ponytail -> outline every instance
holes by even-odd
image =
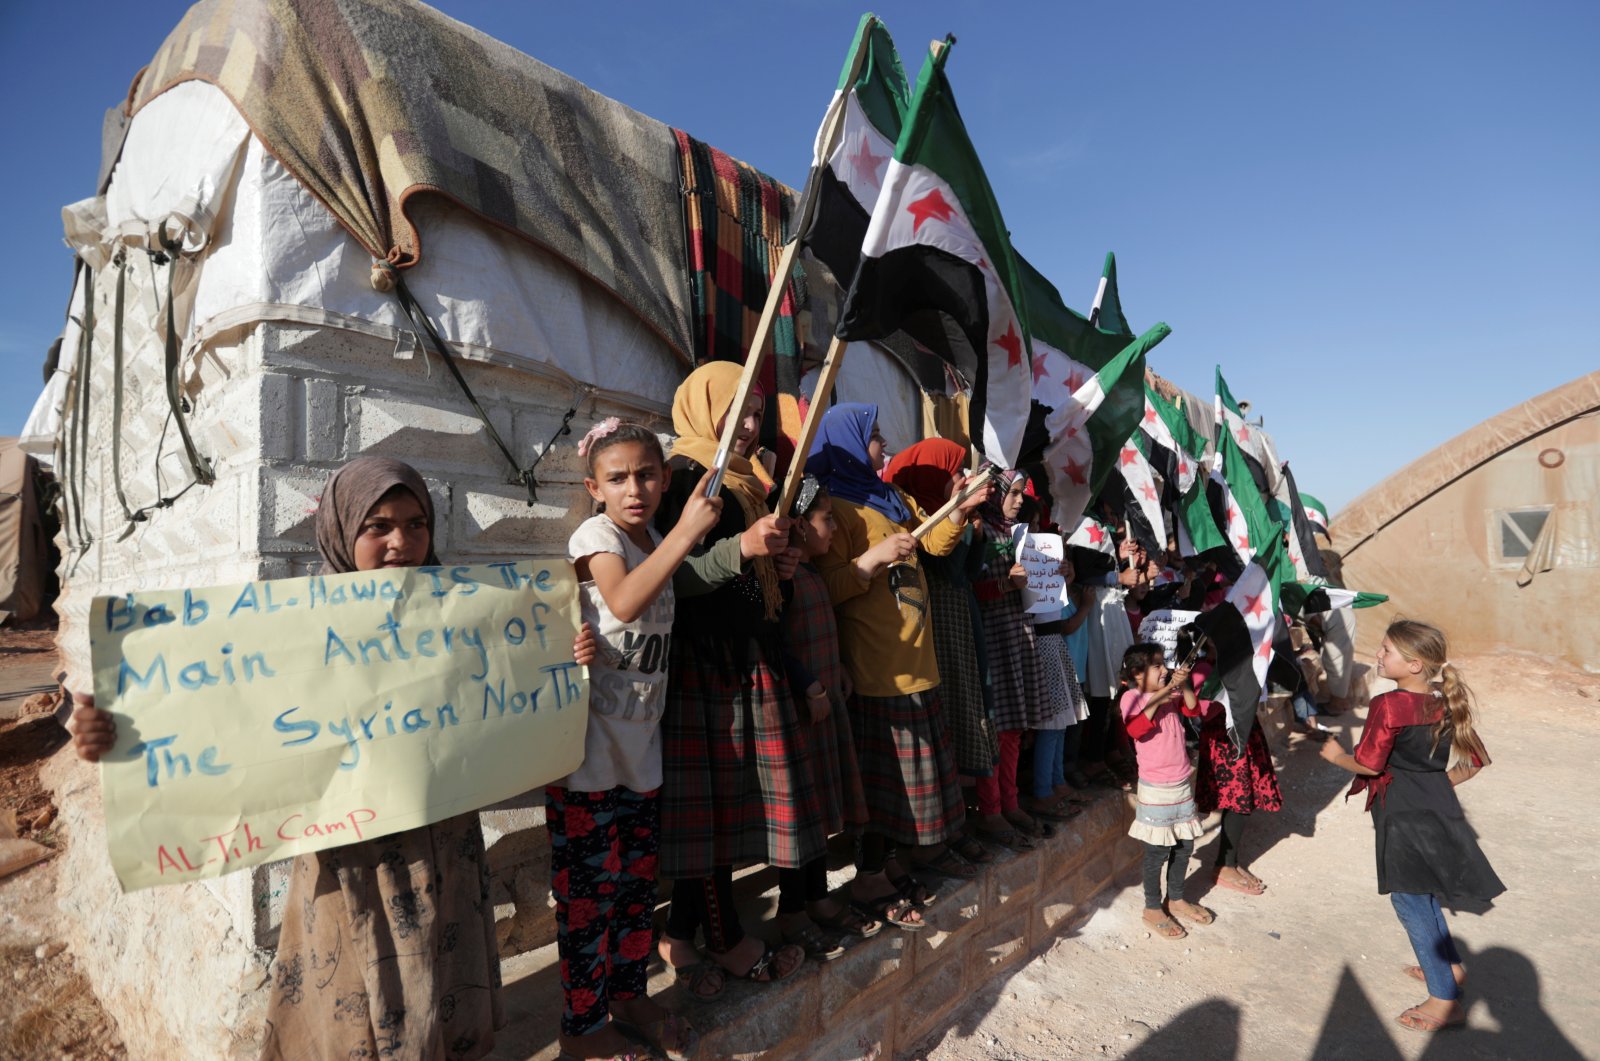
[[[1448,770],[1472,765],[1476,758],[1478,765],[1487,765],[1489,761],[1483,745],[1475,731],[1474,718],[1476,699],[1457,666],[1449,660],[1445,635],[1435,626],[1412,620],[1397,620],[1388,627],[1385,636],[1406,659],[1420,661],[1430,673],[1429,683],[1436,686],[1434,694],[1444,701],[1440,719],[1434,730],[1434,749],[1447,736],[1451,742]]]

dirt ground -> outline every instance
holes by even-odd
[[[1213,887],[1206,871],[1215,853],[1214,832],[1202,841],[1190,870],[1189,896],[1216,910],[1216,923],[1176,942],[1150,937],[1141,925],[1142,893],[1135,880],[1102,899],[1102,908],[1043,955],[980,993],[914,1055],[932,1061],[1060,1061],[1077,1058],[1180,1059],[1526,1059],[1550,1061],[1600,1056],[1600,1006],[1595,1006],[1596,934],[1585,904],[1600,877],[1600,830],[1593,824],[1600,786],[1592,764],[1600,739],[1600,679],[1541,658],[1498,656],[1458,660],[1482,700],[1480,730],[1495,762],[1459,792],[1467,813],[1507,890],[1484,914],[1453,911],[1448,918],[1468,971],[1468,1025],[1430,1036],[1405,1030],[1393,1018],[1427,993],[1399,969],[1415,960],[1388,901],[1376,892],[1372,832],[1359,800],[1343,801],[1349,775],[1319,759],[1315,745],[1296,737],[1280,762],[1286,809],[1254,819],[1243,841],[1248,863],[1270,888],[1261,898]],[[1365,709],[1327,721],[1349,749]]]
[[[75,1058],[116,1058],[126,1056],[113,1021],[105,1014],[77,965],[78,958],[63,948],[54,929],[56,865],[52,857],[0,879],[0,1059]],[[38,776],[41,763],[65,743],[65,734],[49,715],[57,701],[47,694],[35,694],[23,701],[18,719],[0,723],[0,814],[15,813],[18,836],[57,850],[61,841],[54,829],[55,809]],[[45,623],[22,629],[0,628],[0,691],[35,686],[40,662],[53,654],[54,631]]]

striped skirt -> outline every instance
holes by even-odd
[[[1158,785],[1140,779],[1137,786],[1135,818],[1127,833],[1131,837],[1156,846],[1172,846],[1185,839],[1198,839],[1205,833],[1193,798],[1192,774],[1176,784]]]
[[[672,639],[668,688],[662,727],[663,782],[661,790],[660,876],[671,879],[708,876],[715,866],[762,862],[782,868],[799,868],[825,851],[823,812],[806,755],[807,747],[788,682],[766,664],[754,642],[747,647],[752,664],[744,673],[730,675],[693,657],[687,648],[688,638]]]
[[[974,625],[979,620],[976,602],[969,587],[956,586],[930,569],[926,570],[934,644],[940,677],[939,697],[960,774],[983,778],[992,775],[999,756],[996,730],[988,715]]]
[[[897,843],[917,846],[937,844],[956,834],[964,821],[965,809],[937,689],[894,697],[853,696],[850,705],[857,756],[869,819],[868,828]]]

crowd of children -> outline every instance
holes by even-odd
[[[688,1021],[646,995],[651,944],[695,999],[715,998],[731,977],[776,982],[886,929],[922,930],[930,876],[973,878],[1004,849],[1031,849],[1079,812],[1089,785],[1111,785],[1137,793],[1132,835],[1144,844],[1145,917],[1154,936],[1177,939],[1215,914],[1183,897],[1188,864],[1204,813],[1222,811],[1216,883],[1255,896],[1267,886],[1244,867],[1240,844],[1248,817],[1283,803],[1259,726],[1237,757],[1221,709],[1197,693],[1210,666],[1181,639],[1176,654],[1136,638],[1139,617],[1159,608],[1214,608],[1228,587],[1216,568],[1124,538],[1103,549],[1068,550],[1066,608],[1029,614],[1015,529],[1050,525],[1026,475],[1004,470],[991,487],[972,488],[967,449],[943,439],[918,442],[887,463],[875,405],[839,404],[825,413],[792,511],[772,513],[773,468],[757,444],[761,396],[734,410],[739,366],[712,362],[692,372],[675,395],[671,448],[643,426],[611,419],[594,426],[579,446],[595,511],[569,539],[585,627],[574,653],[590,667],[590,710],[583,765],[546,789],[562,986],[561,1048],[569,1057],[692,1057],[698,1037]],[[471,821],[456,820],[300,858],[293,873],[267,1028],[268,1054],[445,1057],[481,1057],[502,1020],[481,837]],[[318,544],[331,571],[434,562],[430,496],[415,471],[396,462],[363,457],[331,478],[318,515]],[[1441,645],[1393,637],[1394,675],[1407,691],[1443,673],[1450,712],[1407,700],[1384,713],[1387,735],[1340,764],[1369,776],[1402,752],[1465,776],[1486,761]],[[777,867],[780,891],[776,924],[757,933],[741,922],[732,890],[733,869],[753,862]],[[1442,1005],[1412,1015],[1419,1028],[1452,1020],[1450,970],[1419,949],[1419,975]],[[111,745],[110,718],[80,697],[77,747],[91,759]],[[828,838],[854,836],[854,878],[837,893],[828,887]],[[1438,939],[1438,901],[1394,900],[1414,938]],[[727,416],[739,417],[719,498],[705,496]],[[659,879],[672,881],[664,932],[652,931]],[[1431,748],[1394,732],[1422,721],[1436,738]],[[1472,864],[1479,893],[1498,886],[1486,864]],[[1415,857],[1394,876],[1424,892]],[[1442,802],[1448,793],[1429,788],[1409,798]]]

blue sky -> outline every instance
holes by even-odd
[[[1154,0],[1137,4],[912,2],[879,6],[914,78],[926,41],[952,31],[960,39],[947,69],[1017,245],[1061,290],[1070,305],[1087,309],[1105,250],[1117,252],[1125,310],[1136,329],[1164,319],[1175,332],[1151,357],[1158,372],[1205,396],[1220,361],[1236,396],[1251,399],[1303,486],[1335,509],[1413,458],[1485,417],[1600,366],[1600,341],[1586,325],[1600,299],[1600,62],[1600,4],[1581,1],[1201,5]],[[436,6],[613,96],[798,186],[812,140],[861,7],[840,3],[512,3],[448,0]],[[0,434],[18,431],[39,388],[41,357],[60,327],[72,266],[60,239],[59,206],[94,193],[101,120],[188,5],[147,0],[133,3],[0,4],[0,141],[9,145],[0,180],[7,208],[8,252],[0,263]]]

